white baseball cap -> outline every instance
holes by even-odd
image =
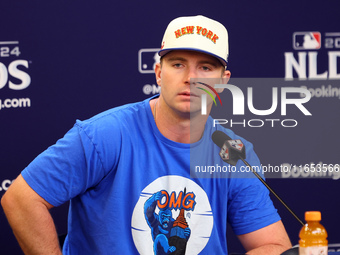
[[[201,15],[196,16],[180,17],[171,21],[168,26],[163,37],[161,49],[158,53],[161,57],[170,51],[175,50],[190,50],[202,52],[213,56],[219,59],[224,66],[226,66],[229,52],[228,37],[228,33],[225,27],[221,23]]]

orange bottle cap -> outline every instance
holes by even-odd
[[[308,211],[306,212],[305,213],[305,220],[308,221],[321,221],[321,212],[319,211]]]

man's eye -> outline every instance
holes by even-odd
[[[173,65],[175,66],[174,67],[178,68],[183,66],[182,65],[181,63],[177,63]]]
[[[208,71],[212,69],[211,68],[207,66],[203,66],[202,68],[204,71]]]

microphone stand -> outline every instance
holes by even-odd
[[[239,155],[238,154],[239,159],[241,159],[244,163],[244,164],[250,168],[252,172],[266,187],[284,206],[299,222],[303,227],[304,225],[304,224],[298,217],[286,204],[274,191],[263,179],[252,167],[252,166]]]

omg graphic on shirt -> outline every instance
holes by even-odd
[[[132,234],[135,245],[139,253],[147,255],[154,254],[156,255],[167,254],[177,255],[182,254],[198,254],[204,249],[210,237],[213,226],[213,216],[208,198],[204,190],[198,184],[187,178],[172,175],[160,177],[148,185],[141,193],[133,212],[131,224]]]

